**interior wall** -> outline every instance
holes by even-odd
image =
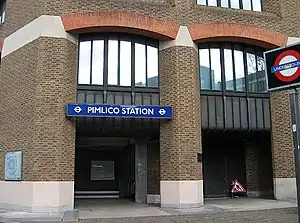
[[[159,142],[151,142],[153,143],[148,143],[147,158],[147,167],[148,171],[147,172],[148,176],[147,187],[147,193],[150,194],[160,194],[160,151]]]
[[[261,196],[259,197],[269,196],[267,197],[273,196],[273,179],[272,162],[271,145],[269,141],[267,140],[260,141],[259,140],[250,142],[245,145],[246,161],[248,193],[248,196]]]
[[[204,144],[203,155],[204,189],[204,193],[205,197],[223,197],[230,196],[231,180],[237,180],[244,186],[246,186],[245,163],[244,159],[245,155],[244,152],[243,147],[238,147],[238,145],[230,144],[228,142],[223,144],[218,144],[206,146]]]
[[[119,189],[119,181],[121,177],[124,173],[124,169],[121,164],[122,154],[121,150],[102,150],[95,148],[91,149],[83,148],[76,148],[75,175],[75,191],[82,190],[108,191],[116,190],[117,192]],[[115,180],[99,181],[92,181],[90,176],[91,176],[91,160],[108,161],[114,161],[115,165]]]

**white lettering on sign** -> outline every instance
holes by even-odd
[[[154,109],[146,108],[137,108],[123,107],[122,110],[122,114],[125,115],[154,115]]]
[[[88,107],[88,113],[91,113],[89,112],[95,113],[93,112],[91,111],[93,111],[93,107]]]
[[[96,114],[103,114],[118,115],[122,114],[123,115],[154,115],[154,109],[150,108],[146,108],[128,107],[122,107],[121,109],[117,107],[88,107],[87,112],[89,113]],[[163,115],[162,113],[161,115]],[[165,111],[164,112],[165,114]]]
[[[103,114],[107,114],[118,115],[120,113],[120,109],[116,107],[115,108],[111,107],[88,107],[87,112],[88,110],[88,113],[96,114],[94,113]]]
[[[101,108],[99,107],[97,108],[96,106],[94,114],[95,113],[100,113],[101,112]]]

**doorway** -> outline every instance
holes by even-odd
[[[231,180],[238,180],[247,191],[247,193],[240,194],[243,196],[268,197],[273,194],[272,156],[271,149],[271,141],[270,132],[205,132],[202,134],[203,144],[203,168],[204,190],[204,194],[205,198],[223,197],[231,196]]]
[[[101,146],[89,145],[81,146],[77,146],[76,150],[75,167],[75,199],[128,199],[134,201],[135,199],[135,147],[133,143],[125,146],[107,146],[109,145]]]
[[[230,148],[222,147],[224,148],[212,147],[210,148],[206,148],[203,155],[204,187],[204,193],[205,197],[209,198],[216,197],[225,197],[230,196],[231,182],[233,180],[237,180],[244,186],[246,186],[246,175],[245,162],[244,157],[245,157],[243,149],[233,148],[235,147]]]
[[[231,196],[230,192],[231,188],[231,180],[238,180],[245,188],[247,182],[246,177],[245,154],[243,143],[244,143],[241,137],[238,137],[238,133],[229,133],[223,132],[221,133],[212,132],[203,134],[203,163],[204,185],[204,196],[207,198],[226,197]]]

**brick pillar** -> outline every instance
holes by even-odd
[[[291,114],[288,91],[281,91],[279,92],[275,92],[271,94],[271,104],[272,126],[272,145],[274,188],[274,195],[276,199],[280,200],[293,199],[297,199],[294,158],[293,143],[291,128]],[[281,0],[280,16],[282,17],[285,22],[289,24],[282,27],[282,32],[289,36],[287,44],[300,43],[300,16],[299,14],[300,0]],[[276,5],[276,3],[272,2],[272,5]]]
[[[197,162],[197,153],[201,151],[201,125],[200,102],[199,77],[197,49],[190,38],[189,33],[186,27],[181,27],[176,40],[171,42],[161,43],[160,50],[160,101],[161,105],[172,105],[175,117],[170,121],[162,122],[160,128],[160,144],[161,182],[160,186],[161,192],[161,207],[183,208],[188,207],[200,207],[203,203],[202,164]]]
[[[277,92],[271,93],[271,106],[272,128],[272,147],[273,169],[273,173],[274,195],[275,199],[281,200],[292,199],[296,199],[296,183],[295,176],[294,159],[293,142],[291,128],[291,116],[289,99],[289,95],[288,91]]]
[[[77,45],[66,38],[48,37],[39,37],[29,43],[22,37],[31,34],[25,33],[29,30],[24,29],[17,40],[7,38],[4,44],[6,54],[3,58],[2,73],[4,78],[0,78],[0,100],[2,104],[0,112],[5,118],[0,124],[1,147],[5,148],[5,152],[19,150],[23,150],[22,182],[17,181],[0,181],[0,206],[20,210],[39,212],[59,212],[73,209],[74,185],[75,143],[75,124],[66,118],[65,107],[67,103],[72,103],[76,102],[77,52]],[[0,166],[1,180],[4,173],[4,152],[0,158]],[[13,51],[9,51],[13,46],[23,46]],[[48,28],[52,25],[43,24]],[[38,33],[41,27],[36,27]]]

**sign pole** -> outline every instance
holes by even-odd
[[[299,114],[299,109],[298,92],[296,89],[293,89],[289,91],[291,111],[292,131],[293,135],[294,153],[295,163],[296,181],[297,191],[298,213],[298,222],[300,223],[300,169],[299,171],[300,165],[300,128],[299,123],[300,125]]]

